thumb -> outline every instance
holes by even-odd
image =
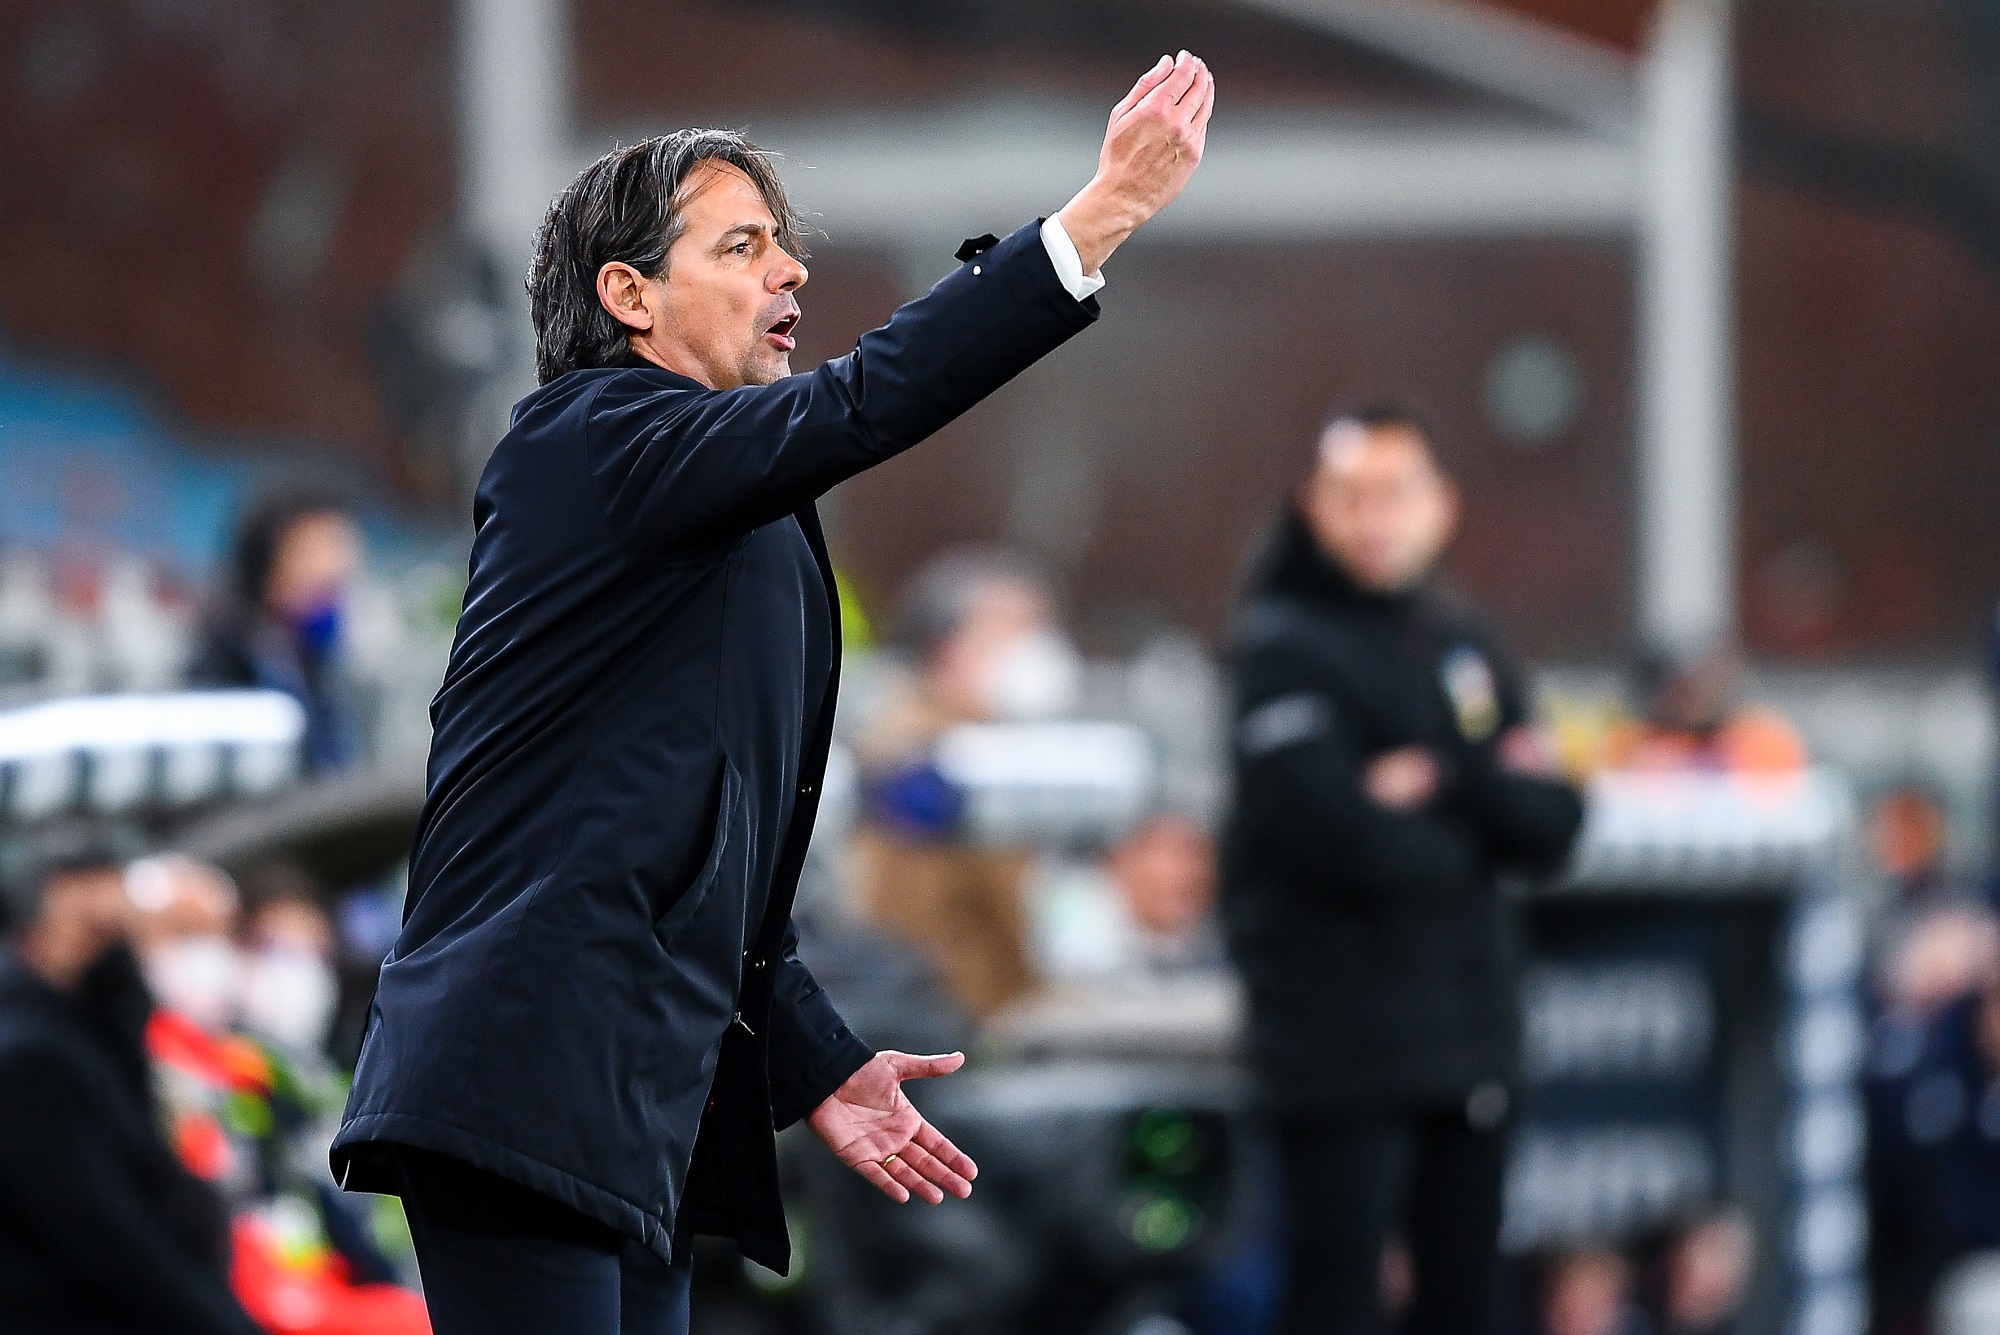
[[[948,1054],[928,1056],[889,1052],[884,1054],[890,1059],[890,1065],[899,1079],[916,1079],[936,1077],[949,1074],[959,1069],[965,1062],[964,1053],[956,1052]]]

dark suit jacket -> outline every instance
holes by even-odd
[[[790,911],[828,752],[838,667],[838,602],[813,502],[835,484],[922,441],[1091,322],[1098,309],[1067,294],[1032,224],[966,262],[840,359],[772,385],[716,392],[656,367],[571,372],[522,400],[478,487],[469,588],[445,682],[432,708],[435,732],[402,935],[386,962],[333,1165],[350,1189],[394,1190],[382,1143],[443,1151],[548,1195],[667,1254],[674,1226],[734,1236],[747,1256],[782,1272],[790,1257],[776,1181],[774,1131],[804,1116],[869,1057],[796,955]]]
[[[150,1002],[130,952],[116,950],[93,967],[76,993],[57,992],[0,949],[0,1327],[12,1335],[257,1335],[258,1328],[236,1302],[228,1285],[228,1220],[220,1197],[184,1169],[163,1134],[142,1039]]]
[[[1581,822],[1582,804],[1568,784],[1510,773],[1495,757],[1498,739],[1528,717],[1525,694],[1507,655],[1474,620],[1424,592],[1387,596],[1363,592],[1322,554],[1298,517],[1288,513],[1270,558],[1255,581],[1237,631],[1236,801],[1224,837],[1224,919],[1250,998],[1250,1057],[1265,1098],[1287,1112],[1386,1112],[1458,1102],[1480,1084],[1513,1076],[1517,1012],[1512,913],[1495,879],[1503,872],[1546,872],[1562,863]],[[1375,756],[1419,744],[1439,759],[1444,777],[1437,797],[1412,812],[1387,811],[1364,794],[1363,773]]]

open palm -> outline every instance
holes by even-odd
[[[961,1198],[969,1197],[977,1165],[924,1119],[901,1090],[903,1080],[942,1076],[962,1067],[964,1055],[919,1056],[884,1050],[859,1069],[808,1117],[813,1131],[845,1163],[891,1198],[903,1204],[915,1195],[934,1205],[942,1202],[946,1191]]]

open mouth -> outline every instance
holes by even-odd
[[[765,336],[772,344],[782,351],[789,352],[795,348],[796,342],[793,333],[802,316],[795,311],[788,314],[767,329]]]

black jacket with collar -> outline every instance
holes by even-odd
[[[1566,784],[1508,773],[1494,756],[1498,737],[1528,718],[1521,685],[1510,663],[1481,628],[1425,592],[1385,597],[1363,592],[1321,553],[1302,520],[1290,512],[1253,582],[1236,633],[1235,803],[1224,838],[1225,923],[1251,998],[1251,1057],[1263,1093],[1277,1108],[1296,1111],[1379,1110],[1458,1100],[1483,1082],[1512,1077],[1518,1023],[1510,911],[1495,881],[1501,871],[1543,872],[1561,864],[1581,820],[1580,798]],[[1380,753],[1420,744],[1442,763],[1443,783],[1434,800],[1406,814],[1379,807],[1362,789],[1363,770]]]
[[[814,504],[833,485],[922,441],[1090,323],[1098,307],[1065,291],[1033,224],[971,258],[842,358],[772,384],[718,392],[653,366],[570,372],[522,400],[478,487],[469,585],[445,682],[434,704],[428,793],[413,852],[404,928],[385,965],[332,1165],[350,1189],[396,1190],[387,1143],[446,1153],[541,1192],[666,1254],[675,1228],[733,1236],[746,1256],[782,1273],[790,1257],[776,1175],[774,1131],[802,1117],[870,1057],[797,957],[790,911],[828,754],[838,668],[838,601]]]
[[[0,949],[0,1329],[25,1335],[254,1335],[258,1330],[228,1289],[228,1220],[219,1196],[183,1168],[161,1130],[142,1036],[150,1003],[130,952],[117,950],[94,966],[75,995],[57,991]]]

